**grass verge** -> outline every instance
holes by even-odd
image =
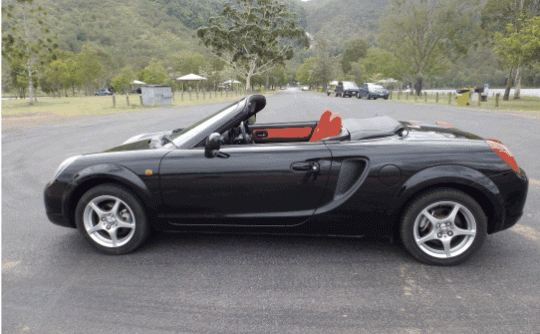
[[[520,100],[511,98],[507,101],[503,101],[501,95],[498,102],[498,107],[496,104],[496,96],[489,96],[487,101],[478,103],[478,100],[472,101],[468,105],[463,107],[483,110],[488,110],[508,112],[517,112],[540,113],[540,97],[522,96]],[[389,101],[396,102],[425,104],[444,105],[458,107],[462,107],[458,105],[455,94],[450,97],[446,94],[439,94],[438,99],[437,98],[437,94],[429,94],[416,97],[412,95],[398,94],[394,91]]]
[[[113,96],[107,96],[72,97],[54,98],[38,98],[38,102],[32,106],[28,105],[28,100],[2,100],[2,117],[6,118],[21,116],[46,115],[49,114],[66,117],[75,116],[99,115],[128,112],[140,110],[147,110],[159,108],[166,108],[208,103],[212,103],[232,101],[238,100],[249,93],[245,92],[225,93],[210,93],[205,94],[187,93],[175,93],[172,104],[173,105],[167,106],[146,107],[141,105],[140,99],[140,95],[115,95],[115,106],[113,106]],[[267,96],[273,94],[273,92],[263,92]]]

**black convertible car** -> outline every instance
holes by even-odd
[[[251,95],[183,129],[137,136],[105,152],[72,157],[64,161],[45,190],[45,204],[48,217],[53,223],[68,227],[77,227],[90,244],[103,253],[120,254],[132,251],[144,242],[152,229],[174,231],[235,231],[348,235],[385,235],[398,237],[406,248],[416,259],[430,264],[447,265],[461,263],[479,248],[487,235],[513,226],[522,214],[528,187],[528,179],[507,148],[497,140],[486,140],[443,123],[400,122],[386,116],[361,119],[343,119],[326,109],[318,122],[255,124],[255,116],[266,104],[265,96]]]

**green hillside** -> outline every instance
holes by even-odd
[[[193,36],[194,32],[192,28],[188,28],[175,14],[174,10],[168,8],[165,0],[150,1],[140,0],[42,0],[43,6],[48,12],[53,24],[61,48],[70,51],[79,52],[83,44],[90,43],[99,46],[110,54],[115,56],[119,62],[120,68],[127,63],[136,66],[142,66],[152,58],[162,58],[166,55],[184,50],[193,50],[204,51]],[[193,15],[190,20],[186,20],[186,24],[193,25]],[[206,11],[205,16],[213,15],[214,11]],[[195,3],[194,8],[199,8],[201,3]]]
[[[346,41],[355,37],[366,37],[369,39],[370,35],[377,32],[379,19],[384,13],[387,7],[388,0],[328,0],[324,1],[313,1],[302,3],[308,14],[307,19],[307,31],[314,35],[315,39],[319,36],[324,36],[332,42],[333,47],[340,51],[342,51]]]

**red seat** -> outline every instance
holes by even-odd
[[[310,143],[316,141],[326,138],[331,137],[338,135],[341,131],[341,116],[337,113],[332,113],[329,109],[325,109],[322,114],[320,120],[315,129],[310,139]]]
[[[323,138],[327,138],[332,137],[337,135],[341,132],[342,120],[342,119],[339,113],[333,113],[330,119],[328,130],[325,137]]]
[[[326,133],[327,133],[330,122],[330,119],[332,115],[332,113],[329,109],[325,109],[323,112],[317,125],[313,132],[312,137],[311,135],[310,142],[312,142],[317,141],[326,137]]]

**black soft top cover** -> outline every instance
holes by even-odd
[[[350,132],[350,140],[358,140],[372,138],[391,136],[396,134],[403,126],[399,121],[387,116],[379,116],[365,119],[347,119],[343,120],[343,126]]]

